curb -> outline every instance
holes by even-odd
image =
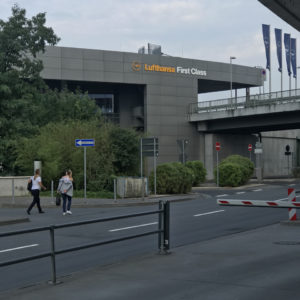
[[[280,225],[291,226],[300,226],[300,220],[292,221],[288,220],[286,221],[282,221],[281,220]]]
[[[160,201],[180,202],[194,200],[196,195],[192,197],[191,197],[176,199],[169,199],[161,200],[163,199],[156,200],[152,198],[150,201],[148,200],[136,202],[131,202],[123,203],[120,201],[121,202],[103,203],[87,203],[89,202],[79,204],[75,203],[72,203],[72,207],[80,208],[93,207],[122,207],[139,206],[156,205]],[[29,204],[19,204],[1,203],[0,207],[5,208],[27,208]],[[55,203],[49,203],[45,204],[41,203],[42,207],[47,208],[57,208],[61,207],[61,205],[57,207]]]
[[[21,223],[27,222],[31,222],[30,221],[28,217],[24,218],[23,218],[19,217],[21,218],[10,219],[0,220],[0,226],[9,225]]]

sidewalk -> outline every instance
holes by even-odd
[[[146,197],[144,199],[140,198],[126,198],[114,200],[115,199],[92,199],[72,198],[72,207],[118,207],[144,205],[151,205],[158,204],[159,201],[169,201],[173,202],[180,201],[186,201],[194,199],[200,195],[198,194],[192,194],[177,195],[162,195]],[[29,219],[25,213],[25,209],[29,206],[32,201],[32,197],[28,196],[29,197],[15,197],[13,200],[12,197],[0,197],[0,208],[10,208],[9,215],[3,215],[0,209],[0,226],[5,225],[18,223],[25,222],[29,222]],[[46,209],[56,207],[55,202],[55,198],[47,197],[41,197],[41,206]],[[14,211],[13,208],[24,208],[24,213],[20,214],[20,211]]]
[[[31,300],[40,299],[47,300],[60,299],[85,300],[94,299],[117,300],[154,300],[177,300],[181,299],[196,300],[248,300],[253,299],[260,300],[273,299],[271,300],[298,299],[300,292],[299,279],[300,243],[299,228],[292,226],[286,226],[278,224],[254,230],[249,231],[172,249],[170,255],[162,255],[154,254],[146,256],[133,258],[116,264],[73,274],[69,277],[61,278],[62,283],[55,286],[45,283],[6,293],[0,294],[0,299],[13,300]]]

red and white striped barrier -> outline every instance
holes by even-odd
[[[283,208],[288,208],[289,212],[289,220],[293,221],[297,220],[296,213],[296,209],[300,207],[300,202],[296,202],[296,194],[294,189],[288,189],[288,201],[284,201],[280,200],[276,201],[251,200],[247,200],[217,199],[217,204],[224,206],[239,206],[258,207],[262,207]]]
[[[296,202],[278,201],[272,201],[252,200],[231,200],[217,199],[217,204],[225,206],[239,206],[258,207],[264,207],[283,208],[300,208],[300,202]]]
[[[296,202],[296,194],[294,189],[290,188],[288,190],[288,200],[291,204],[292,203]],[[290,208],[288,209],[289,213],[289,219],[290,221],[294,221],[297,220],[296,209],[294,208]]]

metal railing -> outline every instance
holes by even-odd
[[[2,262],[0,262],[0,267],[2,267],[48,257],[51,257],[52,275],[52,283],[57,284],[56,269],[56,255],[57,255],[89,248],[113,243],[137,238],[151,235],[158,234],[158,248],[161,253],[166,253],[169,251],[170,227],[170,204],[167,200],[166,202],[160,201],[159,204],[158,210],[156,210],[138,213],[98,219],[69,223],[58,225],[53,225],[23,230],[0,233],[0,238],[5,237],[25,234],[46,231],[50,231],[50,251],[16,259]],[[55,245],[55,230],[64,228],[84,225],[117,220],[149,215],[158,214],[159,217],[158,222],[158,228],[159,229],[138,234],[97,242],[84,244],[79,246],[71,247],[59,250],[56,250]]]
[[[282,104],[300,101],[300,89],[295,90],[280,91],[269,93],[252,95],[248,97],[246,96],[234,98],[227,98],[218,100],[206,101],[194,103],[189,104],[188,109],[188,115],[199,113],[218,111],[231,110],[243,108],[255,107],[264,105],[277,104]]]

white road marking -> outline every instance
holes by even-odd
[[[158,222],[154,222],[152,223],[144,224],[133,226],[121,228],[113,229],[109,230],[110,232],[114,232],[119,231],[131,229],[141,227],[149,226],[153,225],[158,224]]]
[[[238,192],[235,194],[244,194],[246,192]]]
[[[12,251],[19,250],[27,248],[34,247],[38,246],[40,244],[34,244],[30,245],[27,245],[19,247],[9,249],[1,250],[0,249],[0,253],[8,252]]]
[[[226,211],[224,210],[217,210],[219,211],[214,211],[205,213],[199,214],[194,215],[194,217],[196,217],[208,215],[218,213]]]
[[[297,184],[293,183],[295,184],[290,184],[287,186],[295,186]]]
[[[255,189],[257,190],[253,190],[253,192],[263,191],[261,190],[263,189]]]
[[[224,194],[220,195],[215,196],[217,197],[224,197],[229,195],[227,194]]]

